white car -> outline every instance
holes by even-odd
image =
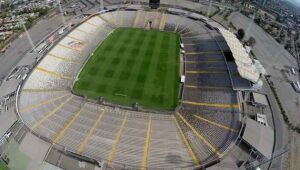
[[[300,93],[300,82],[292,82],[291,84],[295,91],[299,93]]]
[[[6,132],[4,136],[4,137],[8,139],[12,134],[12,132],[8,131],[10,132]]]
[[[290,70],[293,75],[296,75],[296,71],[294,67],[290,67]]]

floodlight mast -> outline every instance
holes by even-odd
[[[104,4],[103,0],[100,0],[100,11],[104,10]]]
[[[59,10],[62,16],[62,21],[64,25],[66,25],[66,21],[64,17],[64,12],[61,6],[61,0],[58,0],[57,2],[58,4]]]
[[[24,19],[20,19],[20,21],[19,21],[21,24],[24,30],[27,37],[28,41],[29,42],[31,46],[31,50],[33,50],[35,46],[31,37],[27,29],[23,20]]]
[[[212,0],[210,0],[209,3],[209,7],[206,14],[207,16],[205,17],[209,18],[211,8],[212,4]]]

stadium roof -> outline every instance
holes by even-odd
[[[249,56],[245,49],[241,43],[236,37],[234,34],[227,30],[223,28],[218,28],[220,32],[224,38],[228,45],[230,49],[235,60],[236,65],[237,65],[240,76],[246,79],[255,83],[256,82],[259,80],[259,72],[257,71],[255,66],[253,65],[252,60]]]
[[[261,124],[252,119],[248,118],[247,117],[245,132],[244,130],[243,138],[245,142],[246,142],[254,148],[259,152],[266,157],[267,157],[271,156],[273,147],[274,140],[273,135],[274,135],[274,131],[269,127]]]

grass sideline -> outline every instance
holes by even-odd
[[[99,99],[100,95],[108,102],[129,106],[137,102],[145,108],[162,109],[173,109],[178,105],[179,81],[179,35],[175,33],[133,28],[117,28],[114,32],[99,45],[84,67],[79,75],[77,80],[74,85],[73,92],[94,99]]]

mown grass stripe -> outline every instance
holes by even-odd
[[[172,109],[177,105],[178,99],[179,84],[178,79],[179,73],[179,35],[174,33],[166,32],[161,32],[154,30],[148,30],[133,28],[118,28],[97,48],[79,75],[79,80],[76,82],[73,90],[78,93],[93,99],[98,99],[101,95],[109,102],[125,105],[131,105],[137,102],[146,108]]]

